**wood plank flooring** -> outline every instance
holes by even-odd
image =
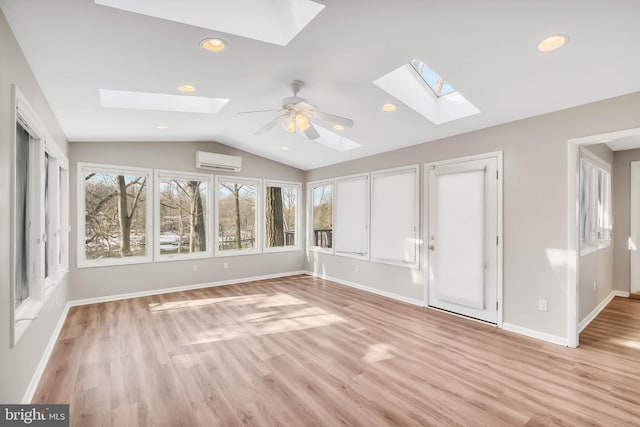
[[[70,403],[72,426],[405,426],[422,425],[445,426],[623,426],[640,425],[640,301],[615,298],[602,314],[582,333],[580,349],[570,349],[513,334],[491,326],[433,310],[419,308],[307,276],[294,277],[124,300],[72,308],[36,393],[33,403]]]

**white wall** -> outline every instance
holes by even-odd
[[[71,213],[71,278],[70,299],[75,300],[138,292],[144,292],[180,286],[193,285],[251,277],[299,271],[303,268],[303,251],[249,255],[208,259],[175,261],[119,266],[77,268],[76,250],[77,246],[76,187],[77,162],[85,162],[203,173],[195,167],[195,152],[199,150],[242,156],[242,171],[236,174],[220,173],[228,175],[302,182],[305,174],[300,170],[213,142],[134,142],[90,143],[74,142],[70,145]],[[305,244],[302,231],[299,237],[303,249]],[[223,263],[228,263],[228,269],[223,269]],[[193,272],[193,265],[197,265],[197,272]],[[300,207],[305,207],[302,199]]]
[[[39,314],[38,318],[32,323],[15,347],[10,348],[10,308],[12,303],[10,295],[11,277],[11,237],[11,177],[14,157],[12,143],[16,127],[13,115],[14,104],[11,86],[16,84],[57,143],[66,153],[68,148],[66,139],[15,39],[3,14],[0,12],[0,199],[1,203],[0,212],[0,297],[1,306],[0,311],[0,403],[20,403],[29,385],[67,301],[68,279],[57,285],[56,289]]]
[[[578,279],[579,283],[578,294],[578,318],[580,322],[591,313],[600,303],[606,299],[614,289],[613,255],[614,251],[614,245],[618,242],[614,233],[610,247],[609,246],[581,256],[579,260],[579,270]],[[619,190],[616,185],[614,178],[615,174],[614,159],[614,152],[605,144],[597,144],[583,147],[598,157],[606,162],[611,166],[612,196],[612,209],[614,217],[616,211],[613,200],[613,195]],[[594,290],[594,281],[596,285]],[[618,225],[614,224],[614,228]]]
[[[416,163],[422,163],[502,150],[504,156],[504,322],[563,338],[567,337],[567,195],[567,156],[569,139],[640,126],[640,92],[465,134],[323,168],[307,171],[306,180],[316,180],[355,173]],[[307,262],[307,269],[413,299],[421,299],[424,293],[423,274],[378,264],[362,265],[360,273],[356,273],[355,264],[364,262],[323,254],[310,253]],[[537,299],[548,299],[548,312],[537,311]]]
[[[615,290],[630,291],[630,253],[628,247],[628,239],[630,235],[630,165],[632,161],[640,161],[640,149],[619,151],[614,153],[614,170],[612,182],[614,187],[612,202],[613,204],[613,215],[614,221],[613,226],[614,250],[614,276]]]

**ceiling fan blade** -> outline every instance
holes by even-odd
[[[339,124],[346,127],[352,127],[354,123],[353,120],[346,118],[327,113],[319,111],[312,111],[312,117],[329,122],[336,124]]]
[[[308,139],[313,140],[317,139],[321,136],[320,135],[313,125],[310,122],[308,127],[304,132]]]
[[[275,118],[264,126],[256,131],[254,135],[258,136],[263,134],[274,127],[281,121],[283,117],[286,117],[286,115],[280,115]]]
[[[272,109],[270,110],[261,110],[249,111],[237,112],[237,114],[247,114],[253,113],[272,112],[276,112],[283,111],[280,109]]]

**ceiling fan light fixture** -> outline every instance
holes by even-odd
[[[297,113],[295,117],[295,126],[302,131],[304,131],[308,129],[310,125],[309,120],[307,116],[301,113]]]
[[[223,51],[227,48],[227,44],[225,40],[217,38],[208,38],[200,41],[200,46],[205,50],[213,52],[219,52]]]

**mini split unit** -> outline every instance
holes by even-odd
[[[240,172],[241,168],[241,157],[200,151],[196,151],[196,168],[208,170],[220,170],[232,172]]]

